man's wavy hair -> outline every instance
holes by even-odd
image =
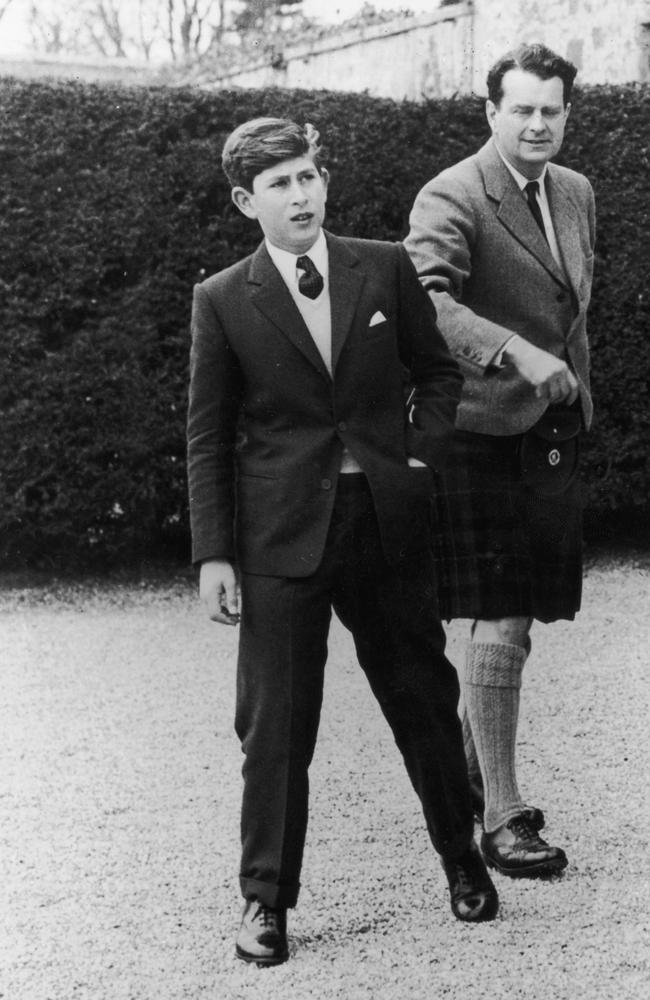
[[[563,82],[563,98],[565,107],[570,101],[573,83],[578,70],[574,65],[540,43],[533,44],[523,44],[503,55],[490,69],[487,78],[488,97],[498,108],[503,96],[503,77],[510,69],[519,69],[533,74],[543,80],[558,76]]]
[[[241,186],[248,191],[252,191],[253,181],[257,175],[283,161],[312,155],[316,169],[321,170],[319,134],[311,124],[299,125],[288,119],[261,117],[246,122],[237,127],[226,140],[222,154],[222,166],[231,187]]]

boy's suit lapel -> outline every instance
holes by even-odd
[[[270,322],[282,332],[328,380],[330,375],[285,283],[262,243],[252,257],[248,278],[251,300]],[[344,241],[327,233],[332,336],[332,367],[334,371],[343,346],[350,330],[357,307],[365,276],[359,265],[360,260]]]
[[[248,275],[251,301],[276,328],[281,331],[326,378],[330,378],[329,373],[296,305],[279,272],[273,263],[263,242],[253,256]]]
[[[329,275],[332,335],[332,367],[334,372],[343,346],[348,335],[359,303],[362,287],[365,281],[365,275],[359,265],[360,259],[341,238],[326,234],[329,254]]]

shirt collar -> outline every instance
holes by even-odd
[[[266,247],[271,258],[287,284],[296,285],[298,278],[296,264],[299,255],[294,254],[279,248],[272,244],[269,240],[265,239]],[[328,252],[327,243],[322,228],[315,242],[305,255],[309,256],[316,267],[323,277],[325,284],[327,284],[328,276]]]
[[[503,162],[513,177],[519,188],[523,191],[528,183],[530,183],[530,178],[526,177],[522,174],[508,161],[499,148],[498,144],[495,143],[496,148]],[[535,178],[540,187],[540,192],[544,192],[545,189],[544,184],[547,171],[547,164],[544,164],[543,170],[539,177]]]

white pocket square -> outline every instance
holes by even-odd
[[[386,321],[386,318],[381,311],[377,311],[371,318],[369,323],[369,327],[373,326]]]

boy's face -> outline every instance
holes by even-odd
[[[274,246],[299,256],[307,252],[313,245],[317,238],[324,219],[329,176],[325,169],[319,174],[310,154],[293,159],[285,160],[255,175],[251,192],[242,187],[235,187],[232,192],[232,199],[239,209],[249,218],[258,220],[265,236]]]

